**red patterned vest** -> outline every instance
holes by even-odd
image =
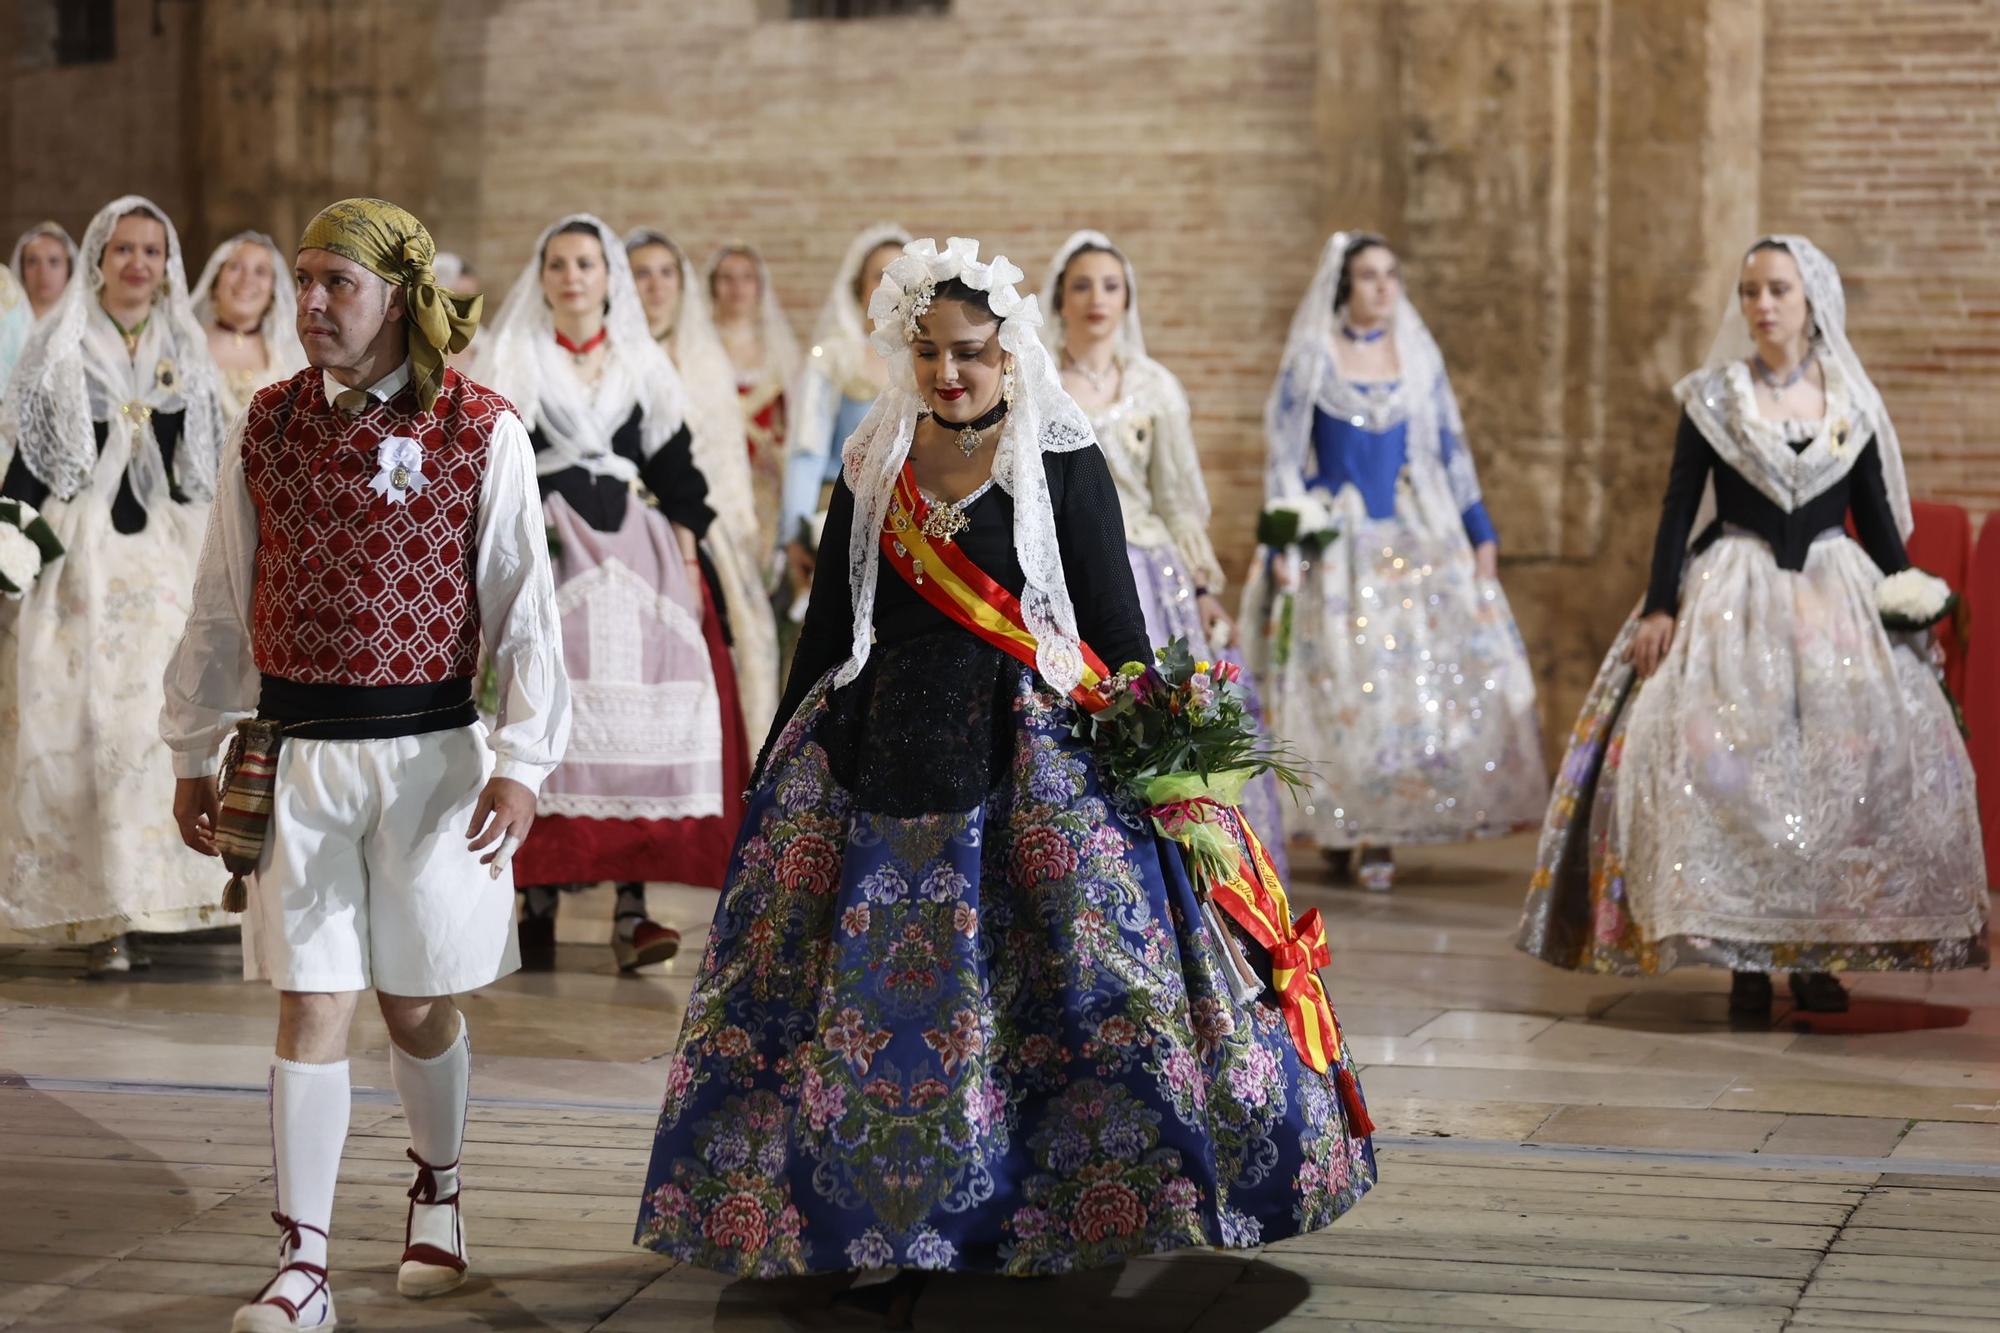
[[[382,686],[433,683],[475,675],[480,651],[480,621],[475,585],[479,508],[492,429],[499,413],[512,409],[502,397],[448,370],[432,411],[419,411],[412,388],[352,418],[326,402],[321,371],[310,369],[256,394],[248,409],[242,455],[247,488],[259,514],[251,638],[256,665],[263,674],[311,684]],[[372,490],[381,443],[392,437],[414,438],[422,446],[425,487],[399,504]]]

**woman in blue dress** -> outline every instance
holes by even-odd
[[[1240,1004],[1222,975],[1178,851],[1100,780],[1091,752],[1072,734],[1088,651],[1114,664],[1150,655],[1111,474],[1037,335],[1039,303],[1016,292],[1019,269],[957,238],[944,250],[919,240],[892,264],[868,307],[891,381],[845,449],[797,658],[759,770],[668,1080],[638,1225],[638,1242],[703,1267],[754,1276],[876,1268],[1054,1274],[1186,1246],[1254,1247],[1331,1224],[1373,1184],[1372,1146],[1350,1130],[1351,1063],[1315,1073],[1297,1051],[1269,991]],[[1012,654],[933,603],[951,570],[912,561],[897,536],[916,533],[985,571],[988,608],[1008,608],[1027,645]]]
[[[1379,236],[1338,232],[1326,245],[1318,272],[1294,319],[1279,377],[1266,406],[1268,504],[1314,496],[1329,509],[1337,537],[1316,551],[1266,552],[1246,589],[1244,619],[1265,632],[1249,636],[1251,665],[1263,685],[1267,725],[1316,768],[1308,801],[1297,817],[1339,866],[1360,850],[1357,878],[1370,890],[1391,888],[1393,846],[1461,841],[1536,826],[1548,793],[1532,674],[1497,572],[1497,535],[1484,505],[1455,397],[1436,344],[1403,290],[1397,256]]]

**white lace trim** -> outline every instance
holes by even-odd
[[[650,820],[675,820],[715,817],[722,815],[723,798],[720,792],[691,794],[672,797],[636,797],[553,794],[545,792],[537,800],[537,814],[599,819]]]

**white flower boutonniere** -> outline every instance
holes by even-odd
[[[395,436],[383,440],[378,448],[378,471],[370,484],[371,489],[391,504],[407,503],[411,496],[421,492],[430,482],[423,472],[424,452],[422,445],[414,438]]]

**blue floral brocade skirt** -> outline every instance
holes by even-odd
[[[1270,994],[1239,1006],[1214,960],[1179,849],[1156,835],[1144,813],[1105,792],[1086,746],[1071,736],[1075,708],[998,650],[956,629],[877,649],[860,679],[838,691],[822,680],[774,743],[749,804],[672,1064],[636,1231],[638,1243],[707,1268],[757,1277],[886,1266],[1025,1274],[1066,1272],[1184,1246],[1252,1247],[1324,1227],[1356,1203],[1376,1179],[1372,1144],[1350,1134],[1333,1078],[1302,1063]]]

